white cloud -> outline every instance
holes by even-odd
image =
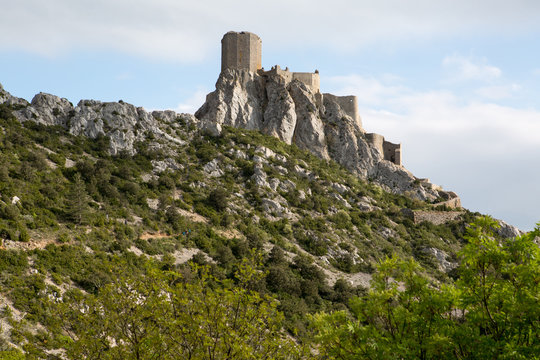
[[[507,85],[502,85],[482,87],[475,90],[475,93],[483,98],[490,100],[499,100],[503,99],[510,98],[517,92],[521,90],[521,86],[517,84],[511,84]]]
[[[205,102],[206,96],[209,92],[206,89],[200,88],[188,98],[181,103],[176,107],[175,111],[181,113],[188,113],[192,114],[196,112],[203,104]]]
[[[10,49],[21,50],[52,56],[80,49],[116,50],[121,52],[163,60],[197,62],[215,48],[215,40],[228,30],[249,30],[257,33],[270,43],[278,43],[283,47],[309,44],[320,47],[344,50],[353,50],[368,44],[406,44],[409,39],[428,40],[457,35],[526,33],[540,26],[540,2],[521,0],[510,2],[495,2],[491,0],[417,1],[385,0],[374,2],[366,0],[355,1],[337,0],[331,2],[296,0],[276,0],[261,7],[248,0],[225,1],[221,0],[191,1],[163,0],[97,0],[90,2],[66,0],[25,0],[21,1],[5,1],[0,12],[0,42],[4,51]]]
[[[426,177],[450,190],[456,191],[461,197],[464,205],[472,210],[489,214],[529,230],[540,217],[537,203],[539,194],[535,179],[540,178],[540,168],[536,154],[540,154],[540,111],[535,109],[522,109],[483,101],[463,99],[460,94],[445,89],[423,92],[415,90],[402,84],[398,85],[374,78],[365,78],[359,75],[332,78],[338,94],[360,94],[376,90],[367,98],[359,97],[360,113],[365,131],[383,134],[389,141],[402,143],[404,165],[417,176]],[[339,80],[343,84],[339,91]]]
[[[448,71],[447,80],[450,82],[455,82],[475,80],[484,81],[491,81],[501,77],[502,72],[499,68],[488,64],[486,59],[476,59],[468,58],[458,55],[454,55],[445,57],[442,63],[444,68]]]

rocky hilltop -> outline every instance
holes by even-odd
[[[0,86],[0,102],[16,107],[14,114],[20,122],[30,121],[49,126],[61,126],[74,135],[83,135],[90,138],[107,137],[109,141],[109,151],[113,156],[123,152],[133,155],[135,151],[134,144],[141,141],[150,141],[152,147],[165,148],[167,143],[180,144],[184,141],[165,130],[182,122],[198,127],[215,135],[219,135],[223,126],[229,126],[254,130],[274,136],[288,144],[294,144],[324,159],[332,159],[359,176],[376,182],[386,190],[436,204],[444,204],[450,207],[460,207],[460,201],[455,193],[446,191],[424,179],[419,179],[403,167],[384,160],[380,151],[369,142],[359,121],[347,114],[333,97],[315,93],[302,82],[295,80],[287,84],[281,76],[263,76],[244,70],[226,70],[220,74],[215,91],[209,94],[206,101],[195,114],[179,114],[171,110],[147,112],[142,108],[123,102],[102,102],[94,100],[82,100],[75,106],[66,99],[51,94],[39,93],[30,101],[12,96]]]
[[[460,201],[455,193],[446,191],[424,179],[418,179],[404,167],[385,160],[382,153],[370,142],[358,119],[351,117],[333,95],[322,95],[300,81],[294,80],[287,82],[285,78],[278,74],[260,74],[245,70],[227,69],[222,71],[216,84],[216,90],[208,95],[205,104],[195,113],[195,117],[200,120],[200,126],[215,135],[219,134],[223,126],[229,126],[259,131],[276,137],[288,144],[296,144],[299,148],[307,150],[324,159],[332,159],[351,171],[364,178],[371,179],[391,192],[408,195],[423,201],[444,204],[451,207],[460,207]]]
[[[94,100],[82,100],[75,106],[66,99],[51,94],[41,93],[34,96],[30,103],[25,99],[14,97],[0,86],[0,104],[12,105],[16,110],[12,112],[20,122],[31,121],[48,126],[61,126],[69,131],[73,135],[82,135],[93,139],[103,136],[109,138],[109,151],[111,155],[117,155],[123,152],[133,155],[135,152],[134,143],[151,139],[151,146],[160,147],[169,142],[181,144],[183,140],[165,132],[165,128],[178,126],[179,121],[189,124],[196,124],[197,120],[192,114],[178,114],[171,110],[147,112],[142,108],[121,101],[117,102],[102,102]]]

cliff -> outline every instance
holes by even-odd
[[[324,159],[332,159],[359,176],[372,180],[380,185],[386,190],[399,194],[406,194],[417,199],[430,202],[446,201],[446,205],[453,207],[460,207],[460,201],[455,193],[445,191],[426,180],[420,180],[405,168],[384,159],[384,154],[370,142],[366,133],[362,128],[360,120],[352,118],[337,100],[335,96],[321,94],[298,80],[288,81],[280,75],[261,72],[257,73],[244,70],[226,69],[219,76],[215,91],[207,95],[206,102],[195,114],[200,126],[215,135],[220,134],[222,127],[227,126],[256,130],[276,137],[288,144],[294,144]]]

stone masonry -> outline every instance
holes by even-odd
[[[261,59],[262,43],[260,38],[255,34],[248,32],[236,32],[230,31],[223,36],[222,43],[222,60],[221,69],[222,73],[226,69],[240,69],[247,70],[251,72],[255,72],[261,68]]]

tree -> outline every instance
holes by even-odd
[[[386,359],[390,358],[413,359],[538,359],[540,352],[540,250],[534,239],[540,235],[540,225],[531,233],[512,239],[498,239],[494,233],[497,223],[488,217],[482,217],[470,226],[466,238],[468,242],[461,252],[460,277],[455,284],[439,285],[431,282],[417,263],[412,260],[402,260],[395,257],[387,259],[380,263],[371,283],[371,288],[365,297],[353,298],[350,303],[350,311],[342,311],[331,314],[321,313],[311,317],[316,339],[323,358],[336,359]]]
[[[85,218],[88,208],[89,197],[86,191],[85,184],[81,177],[80,173],[75,173],[74,180],[69,189],[66,200],[66,213],[70,219],[78,224],[82,224]]]
[[[508,359],[525,359],[538,358],[540,353],[540,249],[534,238],[540,236],[540,222],[533,232],[511,239],[498,240],[493,233],[498,224],[488,216],[479,219],[469,227],[466,239],[468,243],[461,252],[462,257],[460,269],[460,277],[456,284],[460,297],[464,323],[456,332],[456,339],[460,344],[458,356],[462,358],[493,359],[501,358]]]
[[[283,315],[276,310],[276,301],[248,289],[251,283],[264,276],[246,261],[239,266],[236,273],[240,286],[235,286],[229,281],[223,281],[213,278],[206,269],[194,265],[193,270],[199,276],[192,282],[185,282],[178,273],[162,271],[154,267],[149,267],[142,276],[120,275],[117,280],[101,289],[96,296],[74,292],[65,296],[62,302],[53,306],[58,322],[55,326],[70,338],[65,344],[68,357],[74,359],[290,359],[300,358],[300,348],[282,332]]]

